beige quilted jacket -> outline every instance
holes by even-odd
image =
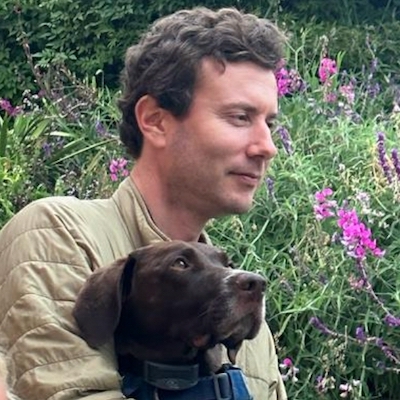
[[[121,379],[117,371],[116,361],[112,343],[103,346],[97,350],[91,348],[81,339],[71,312],[77,295],[82,285],[92,271],[103,266],[141,246],[162,240],[170,240],[153,224],[140,195],[128,177],[120,186],[112,198],[104,200],[80,200],[64,197],[42,199],[29,205],[14,217],[0,232],[0,345],[4,347],[15,366],[15,392],[23,400],[115,400],[124,398],[120,390]],[[257,339],[246,342],[239,354],[238,361],[248,378],[249,385],[255,400],[286,400],[286,393],[279,373],[272,335],[265,323]]]

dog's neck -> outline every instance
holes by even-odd
[[[194,347],[190,347],[181,343],[159,343],[151,346],[143,345],[137,342],[128,342],[130,343],[120,344],[116,349],[119,358],[119,362],[121,373],[141,373],[144,361],[158,362],[158,363],[181,366],[198,364],[200,375],[208,375],[219,370],[222,364],[222,349],[220,344],[210,349],[199,349]]]

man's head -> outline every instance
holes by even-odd
[[[140,98],[146,95],[151,96],[159,106],[178,118],[183,118],[188,112],[192,103],[194,92],[202,76],[203,60],[213,60],[220,64],[222,68],[228,63],[249,62],[273,72],[283,55],[283,34],[268,20],[258,18],[251,14],[244,14],[235,9],[222,9],[216,12],[205,8],[196,8],[191,10],[180,11],[156,21],[142,38],[138,44],[129,48],[126,55],[125,67],[122,78],[123,82],[123,93],[119,103],[122,114],[122,121],[120,129],[121,140],[135,159],[142,154],[143,136],[135,114],[135,107]]]

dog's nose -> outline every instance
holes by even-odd
[[[266,280],[261,276],[257,274],[249,272],[239,273],[236,277],[236,283],[239,289],[245,291],[257,293],[263,293],[266,288]]]

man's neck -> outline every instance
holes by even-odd
[[[174,240],[193,241],[198,241],[205,224],[207,220],[195,216],[192,210],[188,209],[184,204],[180,204],[172,201],[162,188],[162,184],[157,182],[157,178],[142,175],[139,169],[134,168],[131,173],[130,176],[140,193],[154,222],[157,226],[165,235]]]

